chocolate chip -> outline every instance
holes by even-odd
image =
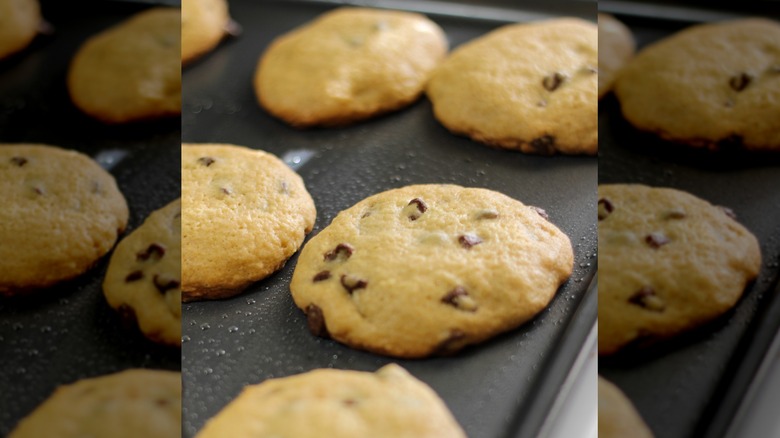
[[[42,189],[38,187],[33,187],[33,190],[36,194],[40,195],[44,195],[42,194],[44,193]]]
[[[478,212],[477,211],[476,218],[478,220],[491,219],[495,219],[499,216],[498,212],[497,212],[493,210],[482,210]]]
[[[542,155],[552,155],[555,151],[554,146],[555,140],[553,136],[545,135],[534,139],[530,142],[533,152]]]
[[[409,203],[404,209],[404,214],[412,221],[417,220],[421,215],[427,211],[428,207],[424,201],[419,198],[413,198]]]
[[[665,305],[662,299],[656,295],[655,290],[649,286],[644,286],[629,298],[629,303],[636,305],[649,310],[660,312],[665,309]]]
[[[139,270],[138,271],[134,271],[130,273],[126,276],[125,281],[127,283],[133,282],[139,280],[144,277],[143,276],[143,272]]]
[[[537,212],[540,216],[546,220],[549,220],[549,217],[545,210],[539,207],[533,206],[529,206],[529,207]]]
[[[166,252],[165,249],[162,245],[156,243],[152,243],[143,251],[137,253],[137,261],[146,261],[150,259],[153,261],[156,261],[162,258]]]
[[[23,157],[12,157],[10,160],[11,162],[19,167],[22,167],[29,162],[27,159]]]
[[[478,306],[476,302],[468,293],[465,288],[461,286],[457,286],[446,294],[441,299],[442,303],[448,304],[460,309],[473,312],[477,310]]]
[[[352,294],[355,290],[362,289],[367,287],[367,281],[363,280],[351,275],[343,274],[341,277],[341,282],[342,286],[346,289],[348,293]]]
[[[341,243],[336,246],[336,248],[324,254],[324,261],[333,261],[337,259],[344,261],[348,259],[354,252],[354,248],[349,244],[345,243]]]
[[[180,287],[180,282],[176,279],[169,277],[165,275],[156,274],[153,278],[153,282],[156,287],[160,293],[164,293],[171,289],[175,289]]]
[[[202,157],[197,160],[198,162],[199,163],[207,167],[208,167],[216,161],[213,158],[209,157]]]
[[[343,402],[344,405],[350,407],[358,403],[357,402],[357,401],[353,399],[344,399]]]
[[[724,212],[727,216],[735,220],[737,219],[737,216],[735,212],[731,209],[727,207],[723,206],[717,206],[720,210]]]
[[[557,72],[554,73],[554,74],[546,76],[543,80],[542,83],[545,89],[551,92],[556,90],[563,82],[566,77]]]
[[[742,91],[749,85],[752,80],[752,76],[746,73],[741,73],[741,74],[731,77],[729,81],[729,84],[731,88],[738,92]]]
[[[323,281],[328,279],[332,276],[331,275],[330,271],[325,270],[316,274],[313,278],[313,282],[318,282]]]
[[[470,248],[483,242],[481,238],[473,234],[463,234],[458,239],[459,243],[466,249],[470,249]]]
[[[462,330],[458,329],[452,329],[449,333],[448,337],[444,340],[434,349],[433,354],[436,355],[446,355],[451,354],[459,350],[462,345],[460,345],[462,340],[467,336]]]
[[[232,191],[230,189],[226,188],[222,187],[224,188],[221,188],[221,192],[225,194],[226,195],[231,195],[232,193]]]
[[[667,211],[664,216],[665,219],[682,219],[686,217],[687,216],[685,212],[681,209],[673,209],[668,211]]]
[[[118,314],[123,326],[129,329],[137,328],[137,318],[135,310],[127,304],[121,304],[117,309]]]
[[[312,334],[319,337],[328,338],[329,334],[325,323],[325,319],[321,308],[314,304],[310,304],[305,308],[305,312],[307,319],[307,324],[309,329]]]
[[[598,220],[600,221],[607,218],[614,210],[614,206],[611,201],[605,198],[598,199]]]
[[[667,236],[660,232],[652,232],[646,236],[645,241],[650,247],[657,249],[666,244],[670,242]]]

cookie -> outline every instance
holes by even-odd
[[[68,438],[101,437],[133,438],[137,437],[166,438],[181,436],[181,374],[177,372],[140,369],[133,369],[113,374],[81,380],[58,388],[53,395],[19,423],[8,438],[30,438],[47,437]]]
[[[173,346],[181,346],[181,201],[177,200],[152,213],[143,224],[120,242],[113,253],[103,284],[104,294],[110,306],[118,311],[123,318],[132,326],[137,326],[144,335],[152,341]]]
[[[595,154],[597,150],[597,64],[598,34],[596,25],[579,19],[565,18],[553,20],[504,26],[456,49],[436,70],[426,88],[426,92],[432,103],[435,117],[449,130],[489,145],[535,154]]]
[[[154,8],[143,12],[87,40],[78,51],[71,63],[67,79],[68,89],[73,103],[85,113],[106,123],[122,123],[173,116],[179,116],[181,109],[181,63],[180,58],[181,42],[179,9],[165,8]]]
[[[41,25],[42,21],[39,4],[37,0],[0,0],[0,59],[7,57],[23,49],[29,45],[35,37]]]
[[[635,43],[632,35],[629,29],[622,23],[610,15],[604,14],[598,14],[598,32],[599,38],[598,42],[599,46],[598,51],[599,70],[598,75],[598,96],[601,98],[610,91],[620,69],[630,60],[634,53],[635,49]]]
[[[634,342],[668,338],[705,323],[721,315],[734,306],[748,283],[757,277],[761,266],[760,248],[756,238],[735,219],[732,211],[713,205],[688,193],[668,188],[616,184],[599,186],[598,214],[599,218],[599,266],[598,315],[599,323],[598,346],[599,354],[611,354]]]
[[[300,177],[276,157],[265,152],[232,145],[205,144],[201,145],[185,144],[182,148],[182,297],[184,301],[223,298],[237,294],[249,285],[282,268],[288,258],[298,250],[306,235],[312,230],[316,215],[315,206]]]
[[[267,380],[261,384],[246,387],[239,396],[207,423],[196,437],[200,438],[221,437],[289,437],[304,438],[327,437],[354,438],[370,437],[379,438],[465,438],[465,434],[437,394],[398,365],[388,364],[374,373],[328,369],[321,369],[289,377]]]
[[[573,255],[569,238],[547,219],[543,210],[525,205],[502,194],[488,190],[447,185],[415,185],[389,191],[372,196],[341,212],[332,223],[309,241],[301,253],[290,286],[295,303],[307,315],[309,328],[314,335],[329,336],[352,347],[390,356],[410,358],[449,354],[523,324],[543,309],[572,271]]]
[[[780,130],[776,128],[780,113],[780,22],[764,19],[746,19],[734,21],[694,26],[646,47],[623,69],[615,85],[615,92],[620,102],[624,117],[638,129],[655,133],[663,139],[696,147],[714,150],[744,149],[758,151],[780,151]]]
[[[201,56],[207,52],[215,48],[224,36],[231,21],[226,0],[183,0],[181,6],[181,62],[185,63]]]
[[[0,295],[12,296],[34,289],[47,287],[82,274],[111,249],[127,225],[128,211],[126,201],[118,189],[114,178],[90,158],[80,153],[52,146],[21,144],[0,144],[0,193],[4,194],[0,213]]]
[[[354,8],[340,8],[323,15],[315,20],[276,39],[261,57],[254,80],[254,85],[259,102],[269,113],[296,127],[344,125],[402,108],[418,98],[433,69],[445,55],[448,45],[442,30],[434,23],[422,15],[407,12]]]
[[[598,381],[598,438],[623,438],[627,437],[642,438],[654,438],[652,433],[630,401],[618,387],[599,376]]]

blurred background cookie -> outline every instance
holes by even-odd
[[[557,153],[574,154],[595,154],[598,146],[597,113],[598,34],[596,25],[580,19],[567,18],[539,22],[507,25],[457,48],[434,73],[425,91],[432,102],[435,116],[449,130],[489,145],[535,154],[549,155]]]
[[[77,152],[47,145],[0,144],[0,191],[3,195],[3,206],[0,213],[0,295],[14,295],[33,289],[43,288],[75,277],[83,273],[112,248],[118,236],[126,227],[129,213],[125,199],[118,189],[114,178],[89,157]]]
[[[121,23],[92,37],[81,46],[71,63],[67,80],[68,89],[73,103],[85,113],[106,123],[121,123],[175,116],[181,113],[181,41],[180,10],[171,8],[154,8],[140,13]]]
[[[228,5],[226,0],[182,0],[181,7],[181,60],[183,64],[201,56],[216,47],[225,35],[231,21],[228,11]]]
[[[433,69],[445,55],[448,45],[443,31],[434,23],[422,15],[407,12],[354,8],[340,8],[324,14],[315,20],[275,39],[261,57],[254,79],[255,90],[260,104],[271,114],[296,127],[344,125],[402,108],[419,98]]]
[[[599,35],[598,46],[598,94],[600,98],[610,91],[613,83],[619,71],[628,61],[633,56],[635,49],[635,43],[632,35],[629,29],[622,23],[609,14],[598,14],[598,31]]]
[[[38,0],[0,0],[0,60],[19,51],[29,45],[39,31],[42,21]]]
[[[598,438],[654,438],[652,433],[630,401],[617,386],[599,376],[598,381]]]

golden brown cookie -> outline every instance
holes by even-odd
[[[749,282],[757,277],[761,266],[761,255],[758,241],[749,231],[735,220],[730,210],[715,206],[688,193],[673,189],[627,184],[599,185],[599,262],[598,315],[599,323],[598,346],[599,354],[611,354],[635,341],[668,338],[705,323],[721,315],[735,305]]]
[[[453,353],[468,345],[478,343],[523,324],[545,308],[560,286],[572,272],[573,254],[569,238],[547,219],[543,210],[528,206],[495,191],[451,185],[416,185],[388,191],[367,198],[339,214],[332,223],[309,241],[299,256],[290,287],[295,304],[307,314],[309,328],[314,335],[329,336],[352,347],[390,356],[411,358]]]
[[[118,311],[121,317],[132,326],[137,326],[145,336],[155,342],[173,346],[181,346],[181,201],[177,200],[151,214],[144,223],[121,241],[113,253],[103,285],[104,294],[110,306]]]
[[[276,39],[261,57],[254,80],[255,89],[260,103],[271,114],[296,127],[345,125],[404,107],[418,98],[433,69],[447,52],[447,42],[441,28],[422,15],[407,12],[354,8],[339,8]]]
[[[780,22],[757,18],[694,26],[646,47],[623,69],[615,85],[615,91],[626,119],[640,130],[652,132],[667,140],[712,150],[739,149],[762,151],[780,151],[780,130],[777,125],[780,118]]]
[[[75,277],[85,272],[110,250],[127,225],[128,209],[125,199],[118,189],[114,178],[94,161],[81,153],[52,146],[21,144],[0,144],[0,193],[4,194],[0,213],[0,295],[14,295],[34,289],[44,288]]]
[[[0,59],[4,58],[17,52],[23,49],[29,45],[37,34],[42,21],[38,0],[0,0]]]
[[[239,146],[211,144],[184,144],[182,148],[182,297],[184,301],[223,298],[237,294],[252,283],[264,278],[284,266],[288,258],[298,250],[306,235],[312,230],[316,215],[315,206],[300,177],[279,159],[268,153]]]
[[[182,64],[188,62],[215,48],[226,34],[226,30],[230,22],[230,17],[228,11],[228,5],[226,0],[182,0],[181,9],[181,32],[182,36],[181,55]]]
[[[240,395],[207,423],[197,436],[198,438],[223,437],[243,438],[258,437],[284,437],[307,438],[331,437],[348,438],[466,438],[464,433],[445,405],[429,387],[412,376],[398,365],[389,364],[374,373],[328,369],[321,369],[298,375],[265,381],[261,384],[246,387]]]
[[[619,71],[630,59],[633,55],[635,50],[635,43],[632,35],[629,29],[622,23],[610,15],[604,14],[598,14],[599,49],[598,54],[599,65],[598,82],[598,94],[600,99],[610,91]]]
[[[107,123],[121,123],[179,115],[181,111],[181,48],[180,9],[164,8],[154,8],[143,12],[87,40],[75,55],[68,73],[67,84],[73,103],[85,113]]]
[[[425,91],[432,102],[435,116],[449,130],[486,144],[536,154],[596,154],[598,140],[597,117],[598,30],[594,24],[579,19],[566,18],[553,20],[504,26],[456,49],[434,73]]]

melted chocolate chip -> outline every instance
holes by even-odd
[[[651,247],[657,249],[666,244],[670,242],[669,238],[661,232],[654,232],[649,234],[645,238],[645,242]]]
[[[605,198],[598,199],[598,220],[600,221],[607,218],[614,210],[614,206],[611,201]]]
[[[644,286],[629,298],[629,303],[639,306],[646,309],[659,312],[664,310],[665,306],[662,299],[656,295],[655,290],[649,286]]]
[[[161,245],[156,243],[151,243],[145,250],[138,253],[136,257],[138,261],[145,261],[149,260],[156,261],[160,259],[164,256],[165,252],[165,248]]]
[[[341,282],[342,286],[346,289],[349,294],[352,294],[355,290],[362,289],[367,287],[367,281],[363,280],[351,275],[343,274],[341,277]]]
[[[414,205],[416,205],[419,212],[422,213],[426,212],[428,208],[426,203],[422,200],[419,198],[415,198],[410,201],[408,205],[416,204]]]
[[[545,89],[551,92],[556,90],[563,82],[566,77],[557,72],[554,73],[554,74],[547,76],[543,79],[542,83]]]
[[[481,238],[473,234],[465,234],[458,237],[458,242],[466,249],[470,249],[470,248],[483,242]]]
[[[231,195],[232,193],[232,191],[230,189],[226,188],[222,187],[224,188],[221,188],[221,192],[225,194],[226,195]]]
[[[457,286],[442,297],[440,302],[451,305],[459,309],[473,312],[477,310],[478,306],[472,297],[468,293],[465,288],[461,286]]]
[[[735,212],[731,209],[727,207],[723,206],[717,206],[720,210],[724,212],[727,216],[735,220],[737,219],[737,216]]]
[[[343,402],[344,405],[350,407],[358,403],[357,402],[357,401],[353,399],[344,399]]]
[[[307,319],[307,324],[309,329],[312,334],[319,337],[328,338],[329,334],[325,323],[325,319],[321,308],[314,304],[310,304],[305,308],[305,312]]]
[[[732,89],[738,92],[742,91],[749,85],[752,80],[752,76],[746,73],[742,73],[738,75],[731,77],[729,81],[729,84]]]
[[[413,198],[409,203],[404,209],[403,212],[411,221],[417,220],[421,215],[427,211],[428,207],[426,203],[422,199],[418,198]]]
[[[208,167],[216,161],[212,158],[210,157],[202,157],[197,160],[200,164],[205,166]]]
[[[125,278],[125,282],[128,283],[133,282],[139,280],[143,278],[143,272],[139,270],[138,271],[134,271],[128,274]]]
[[[180,282],[176,279],[163,275],[156,274],[153,278],[153,282],[156,287],[160,293],[164,293],[171,289],[175,289],[180,287]]]
[[[324,254],[324,261],[333,261],[338,259],[344,261],[348,259],[354,253],[354,248],[350,244],[342,243],[337,245],[334,249]]]
[[[554,146],[555,140],[553,136],[545,135],[534,139],[530,142],[533,152],[542,155],[552,155],[555,151]]]
[[[534,206],[530,206],[530,208],[537,212],[540,216],[546,220],[549,220],[549,217],[545,210],[539,207]]]
[[[19,167],[22,167],[29,162],[27,159],[23,157],[12,157],[10,160],[11,162]]]
[[[134,309],[126,304],[121,304],[117,309],[118,314],[123,326],[127,328],[137,328],[137,317]]]
[[[328,279],[332,276],[331,275],[330,271],[325,270],[316,274],[313,278],[313,282],[318,282],[323,281]]]

